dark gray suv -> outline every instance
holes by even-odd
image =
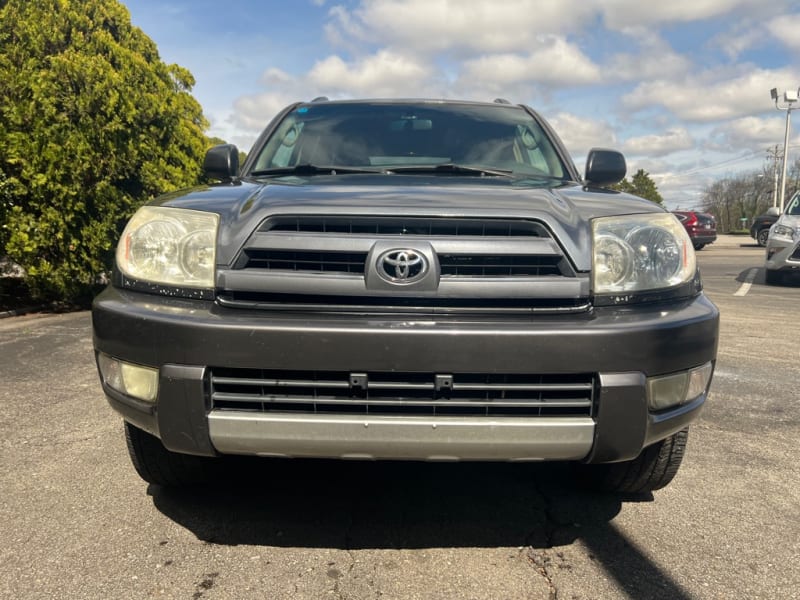
[[[717,351],[718,311],[703,293],[691,241],[676,217],[650,202],[606,189],[625,176],[625,158],[612,150],[592,149],[581,177],[555,133],[537,113],[522,105],[444,101],[317,101],[289,105],[267,126],[240,169],[235,146],[216,146],[206,154],[205,172],[218,183],[164,196],[141,208],[130,220],[119,242],[112,284],[96,299],[93,309],[94,343],[103,390],[112,406],[123,416],[132,463],[146,481],[169,486],[206,477],[220,455],[418,460],[571,461],[580,479],[604,490],[645,492],[665,486],[679,469],[690,425],[706,400]]]

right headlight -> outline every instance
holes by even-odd
[[[146,206],[139,209],[126,226],[117,248],[116,261],[121,273],[135,280],[178,287],[199,288],[213,288],[215,267],[216,243],[219,216],[214,213],[177,208]]]
[[[624,293],[635,293],[672,288],[692,280],[696,271],[696,259],[691,241],[683,226],[671,213],[652,213],[648,214],[596,218],[592,223],[593,247],[593,290],[595,294]]]
[[[792,240],[795,232],[794,228],[781,224],[775,224],[773,229],[770,235],[777,237],[786,237]]]

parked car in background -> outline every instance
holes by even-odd
[[[717,239],[716,224],[715,218],[710,214],[692,211],[672,211],[683,225],[689,236],[696,251],[702,249],[705,245],[713,243]]]
[[[785,208],[784,212],[770,229],[766,245],[766,284],[775,285],[783,283],[786,276],[792,272],[800,273],[800,191],[794,195]]]
[[[750,234],[752,238],[756,240],[759,245],[763,247],[766,246],[770,228],[778,219],[780,215],[780,210],[776,207],[772,207],[763,214],[755,217],[750,229]]]

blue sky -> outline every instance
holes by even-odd
[[[777,112],[768,92],[772,88],[796,90],[800,85],[800,1],[796,0],[585,0],[306,0],[286,1],[226,0],[127,0],[132,22],[156,42],[163,61],[187,67],[198,81],[193,91],[211,123],[209,133],[248,149],[261,129],[285,104],[324,95],[334,98],[379,97],[436,97],[484,100],[500,97],[532,106],[554,125],[580,167],[589,147],[615,147],[627,155],[630,174],[642,167],[652,175],[671,209],[699,207],[701,190],[715,179],[759,169],[765,164],[767,148],[783,143],[785,112]],[[799,125],[792,130],[790,161],[800,152]]]

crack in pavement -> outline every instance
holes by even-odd
[[[542,533],[541,529],[532,529],[525,539],[526,559],[544,579],[549,589],[548,600],[558,600],[558,588],[553,579],[551,572],[553,565],[553,559],[549,554],[555,544],[555,535],[558,530],[571,525],[567,523],[561,523],[555,517],[553,500],[547,492],[538,482],[534,482],[534,489],[543,501],[542,513],[544,517],[543,531],[544,535],[542,547],[539,551],[534,546],[534,540],[538,534]],[[563,554],[559,553],[559,557],[563,559]]]

